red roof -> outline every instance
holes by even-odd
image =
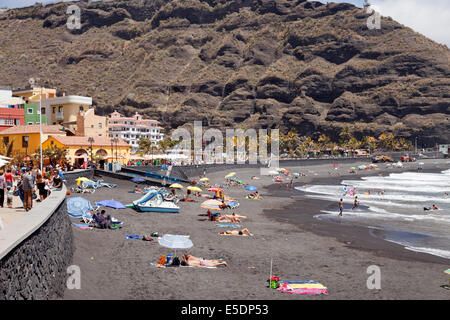
[[[2,135],[17,134],[22,134],[39,133],[40,131],[40,125],[38,124],[34,124],[32,125],[28,125],[14,126],[9,128],[2,131],[1,132]],[[62,130],[62,126],[58,125],[48,125],[42,124],[42,132],[47,134],[48,133],[57,133],[64,134],[64,131]]]

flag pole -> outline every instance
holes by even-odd
[[[43,173],[43,161],[42,142],[42,101],[43,91],[41,87],[40,103],[39,104],[39,112],[40,122],[39,120],[40,126],[40,171],[42,175]]]

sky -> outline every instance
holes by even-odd
[[[450,0],[369,0],[372,8],[383,16],[389,16],[400,23],[411,28],[416,31],[439,43],[446,44],[450,49]],[[10,8],[28,6],[33,5],[37,0],[0,0],[0,8],[5,6]],[[351,3],[359,7],[363,6],[363,0],[336,0],[328,2],[344,2]],[[58,2],[64,2],[56,0],[41,0],[37,1],[44,4]],[[320,0],[320,2],[326,3],[326,0]]]

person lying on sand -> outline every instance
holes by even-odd
[[[190,255],[186,254],[182,255],[182,260],[180,264],[183,266],[202,267],[210,267],[227,266],[227,265],[226,261],[218,260],[208,260]]]
[[[142,189],[140,189],[136,184],[134,188],[134,193],[142,193]]]
[[[226,222],[237,223],[241,222],[240,219],[232,216],[231,217],[228,215],[223,215],[225,216],[216,217],[214,221],[219,221]]]
[[[247,195],[247,198],[250,199],[262,199],[258,192],[256,190],[254,193]]]
[[[244,235],[253,236],[253,234],[251,234],[247,228],[245,228],[241,230],[229,230],[222,232],[219,233],[222,235]]]

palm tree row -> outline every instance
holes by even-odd
[[[350,151],[358,149],[364,149],[372,152],[376,150],[391,151],[407,151],[413,149],[412,142],[402,138],[397,138],[391,133],[387,134],[383,133],[377,138],[373,136],[364,136],[360,141],[355,137],[354,133],[350,127],[344,127],[338,135],[339,139],[335,142],[325,134],[322,134],[315,140],[310,137],[300,136],[295,129],[290,130],[287,134],[280,133],[280,150],[285,153],[291,156],[305,156],[312,153],[327,153],[335,155],[346,151]]]

